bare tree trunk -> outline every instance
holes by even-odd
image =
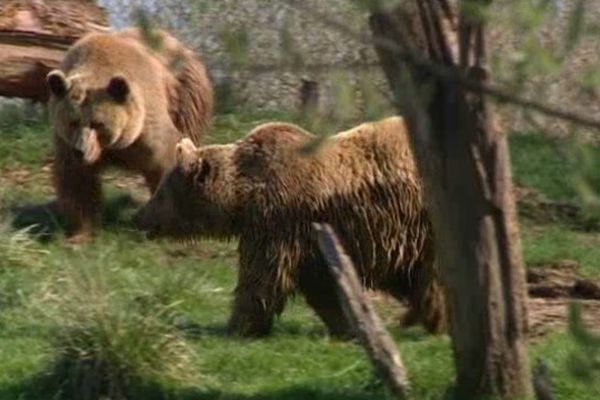
[[[17,97],[44,101],[47,97],[45,78],[49,71],[58,67],[68,47],[87,32],[107,30],[108,23],[104,11],[91,2],[68,0],[36,0],[1,0],[0,11],[0,96]]]
[[[370,17],[370,25],[376,40],[376,48],[388,79],[398,101],[399,110],[406,118],[412,133],[411,138],[419,169],[423,177],[436,237],[436,248],[449,294],[452,339],[457,373],[457,390],[460,399],[494,394],[503,398],[529,398],[532,393],[526,346],[526,297],[525,278],[513,196],[507,141],[493,125],[488,105],[482,93],[467,93],[451,79],[452,74],[462,74],[480,82],[486,82],[484,27],[482,21],[461,15],[456,22],[447,0],[417,0],[390,13],[376,12]],[[424,62],[445,66],[449,74],[423,67]],[[485,6],[488,1],[471,0],[470,4]],[[458,37],[451,35],[458,30]]]
[[[342,247],[331,226],[324,224],[315,223],[314,226],[318,234],[319,244],[322,252],[330,265],[332,274],[337,283],[338,293],[341,300],[346,317],[357,334],[362,344],[373,363],[377,371],[393,394],[399,399],[406,399],[410,390],[408,379],[404,366],[395,345],[365,294],[362,285],[351,260]]]

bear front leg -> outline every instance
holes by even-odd
[[[238,270],[238,282],[235,291],[235,298],[233,304],[233,309],[228,326],[231,333],[246,337],[259,337],[267,335],[271,332],[275,315],[282,312],[290,290],[286,290],[278,279],[279,275],[277,257],[268,257],[270,253],[255,242],[255,237],[249,240],[242,235],[239,244],[240,264]]]
[[[235,298],[233,306],[233,311],[229,321],[228,328],[231,333],[244,337],[262,337],[270,334],[273,325],[273,321],[276,311],[274,307],[275,303],[279,303],[267,299],[250,289],[237,286],[235,294]]]
[[[101,200],[101,184],[97,166],[85,164],[75,151],[57,140],[54,164],[54,183],[57,194],[59,210],[66,220],[67,226],[67,236],[70,242],[83,242],[90,238],[95,219],[97,218]]]
[[[163,175],[163,171],[161,170],[151,170],[153,171],[148,171],[144,172],[144,176],[146,184],[149,190],[151,195],[155,193],[161,181]]]

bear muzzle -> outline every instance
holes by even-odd
[[[74,145],[75,149],[79,151],[82,157],[82,160],[87,164],[93,164],[98,161],[102,153],[102,149],[98,139],[98,135],[95,129],[88,128],[83,128],[81,132],[78,136]]]

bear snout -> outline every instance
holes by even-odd
[[[133,225],[139,230],[145,233],[149,237],[156,233],[160,226],[156,218],[149,218],[149,214],[145,207],[135,213],[132,219]]]
[[[91,165],[96,163],[100,158],[102,151],[100,145],[96,143],[91,142],[86,144],[86,146],[75,146],[73,149],[74,153],[80,163],[84,164]]]

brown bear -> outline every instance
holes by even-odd
[[[268,123],[255,128],[244,138],[232,144],[207,146],[197,149],[191,141],[185,139],[177,145],[178,161],[151,199],[134,217],[136,225],[150,235],[165,235],[181,237],[239,238],[239,272],[230,329],[244,336],[261,336],[270,332],[274,315],[282,313],[287,298],[299,290],[326,325],[333,336],[351,335],[336,294],[335,283],[322,256],[311,223],[324,222],[332,225],[355,264],[365,287],[383,290],[399,300],[408,300],[409,308],[406,320],[413,322],[420,320],[431,333],[446,330],[444,297],[435,272],[431,226],[422,199],[422,189],[410,148],[405,125],[402,117],[391,117],[377,122],[367,123],[328,138],[312,155],[302,151],[316,137],[297,126],[285,123]]]
[[[176,143],[183,137],[188,137],[198,144],[205,133],[213,112],[213,89],[201,60],[168,33],[158,30],[148,33],[133,28],[118,32],[89,34],[78,41],[67,51],[59,69],[51,71],[47,77],[50,94],[49,105],[50,116],[54,126],[54,145],[55,149],[54,182],[58,197],[58,207],[70,224],[67,234],[74,240],[88,238],[101,201],[100,173],[108,166],[117,166],[143,175],[150,190],[155,190],[163,174],[173,166]]]

